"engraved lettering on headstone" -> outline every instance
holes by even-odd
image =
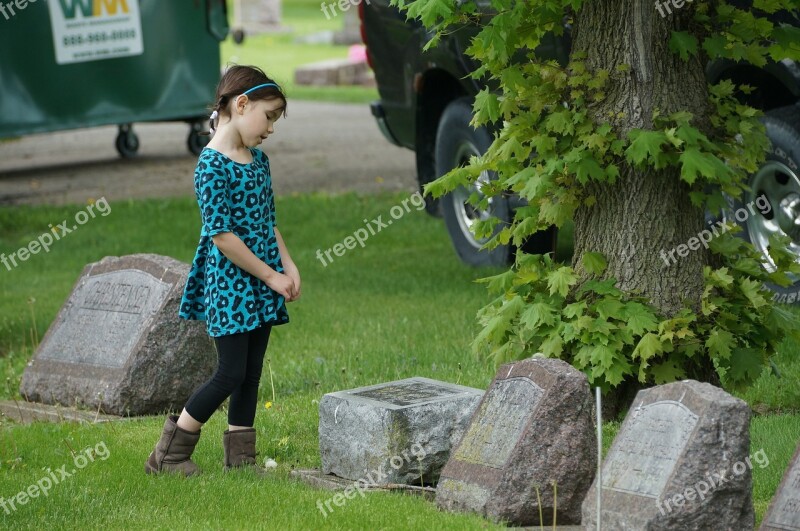
[[[500,470],[510,457],[524,430],[528,420],[534,413],[543,392],[542,388],[527,378],[517,377],[499,381],[488,392],[487,396],[476,413],[469,429],[462,439],[454,458],[459,461],[473,463]]]
[[[85,309],[138,314],[145,308],[151,289],[146,285],[136,285],[124,283],[104,282],[98,282],[92,291],[88,292],[81,307]]]
[[[617,440],[606,461],[602,478],[603,488],[657,499],[661,494],[698,421],[698,416],[690,411],[683,403],[667,400],[652,403],[638,408],[623,432],[618,435]]]
[[[769,512],[766,519],[769,526],[788,531],[800,531],[800,489],[800,458],[794,462],[790,464],[791,469],[789,478],[785,483],[782,489],[777,492],[773,510]]]
[[[382,386],[374,389],[353,393],[353,396],[365,397],[398,406],[406,406],[422,402],[459,393],[454,390],[446,387],[428,383],[414,382],[406,383]]]
[[[170,285],[143,271],[127,269],[86,277],[71,295],[77,303],[67,307],[66,314],[53,331],[51,337],[40,349],[39,358],[71,363],[119,368],[124,366],[144,330],[144,323],[158,310],[170,289]]]

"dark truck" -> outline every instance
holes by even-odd
[[[394,144],[416,152],[417,175],[420,187],[467,161],[470,156],[483,153],[493,141],[491,131],[484,127],[475,130],[470,125],[473,97],[484,87],[467,75],[478,66],[464,53],[478,28],[463,27],[443,37],[437,46],[423,53],[423,48],[433,35],[418,20],[410,20],[387,0],[370,0],[359,4],[362,37],[367,49],[368,61],[375,73],[380,99],[371,104],[372,113],[385,137]],[[712,62],[705,68],[710,84],[726,79],[755,88],[745,102],[767,113],[763,120],[773,147],[760,169],[749,178],[751,190],[743,200],[744,205],[764,193],[773,207],[767,214],[750,216],[742,225],[741,235],[753,243],[770,260],[765,251],[769,235],[777,231],[792,237],[791,251],[800,258],[800,81],[800,64],[788,59],[761,67],[724,60]],[[477,240],[469,229],[475,220],[488,217],[491,213],[504,220],[510,220],[519,201],[513,194],[493,198],[487,211],[481,211],[464,202],[477,188],[455,190],[438,200],[425,199],[428,212],[443,217],[456,252],[463,261],[472,265],[505,265],[513,258],[514,249],[503,245],[491,251],[479,250],[485,240]],[[567,64],[570,48],[570,27],[566,26],[565,36],[548,40],[536,51],[541,57]],[[555,229],[535,234],[524,246],[524,251],[543,253],[555,251]],[[800,303],[800,281],[799,277],[791,287],[770,286],[777,302]],[[782,13],[780,21],[799,25],[800,12]],[[490,179],[491,175],[480,175],[478,182]]]

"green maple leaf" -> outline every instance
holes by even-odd
[[[598,276],[602,274],[607,267],[607,262],[605,258],[601,253],[593,252],[585,252],[581,258],[582,263],[587,272]]]
[[[408,18],[419,18],[426,27],[431,27],[440,19],[448,18],[453,12],[453,2],[446,0],[427,0],[423,2],[413,2],[408,9]]]
[[[563,297],[569,292],[569,288],[577,282],[577,278],[571,268],[563,266],[549,274],[547,281],[550,295],[557,293]]]
[[[477,111],[475,119],[482,122],[489,121],[493,122],[498,120],[500,115],[499,102],[498,97],[494,93],[490,92],[488,88],[484,88],[475,97],[475,108]]]
[[[800,28],[788,25],[781,25],[773,30],[771,37],[777,42],[771,47],[769,51],[771,57],[777,61],[787,58],[795,60],[800,60]]]
[[[724,329],[714,328],[705,343],[706,347],[712,355],[725,359],[731,358],[731,349],[735,344],[735,338],[731,333]]]
[[[750,301],[754,308],[759,308],[768,304],[767,300],[761,295],[762,284],[760,282],[746,278],[740,279],[740,288],[749,301]]]
[[[624,315],[624,306],[619,300],[611,297],[605,297],[594,306],[595,310],[602,319],[621,319]]]
[[[669,48],[678,54],[682,60],[687,61],[690,53],[692,55],[697,55],[698,42],[697,38],[684,31],[672,31],[669,43]]]
[[[647,307],[642,304],[634,302],[631,302],[626,305],[624,317],[627,321],[627,328],[635,335],[641,335],[646,331],[652,331],[656,329],[658,325],[658,321]]]
[[[548,357],[553,357],[557,358],[561,356],[563,349],[563,342],[560,336],[556,335],[552,335],[540,344],[539,350]]]
[[[570,112],[566,110],[561,110],[563,111],[554,112],[549,115],[545,121],[545,126],[548,131],[550,131],[561,134],[574,134],[574,125],[571,119]]]
[[[706,38],[703,42],[703,47],[710,57],[714,58],[719,57],[727,57],[727,48],[726,50],[727,41],[726,37],[721,35],[714,35]]]
[[[674,359],[670,358],[670,359],[652,366],[650,372],[653,376],[654,382],[658,385],[676,381],[685,377],[685,372],[683,369]]]
[[[713,179],[717,178],[721,175],[726,175],[730,170],[720,159],[711,154],[702,152],[696,148],[692,147],[687,149],[680,155],[679,159],[681,163],[681,179],[692,185],[697,178],[698,173],[708,179]]]
[[[622,291],[615,287],[615,279],[612,278],[602,281],[591,280],[584,283],[578,291],[579,295],[588,291],[592,291],[600,295],[608,295],[618,297],[622,295]]]
[[[562,314],[566,317],[571,319],[584,314],[588,304],[584,301],[580,301],[578,302],[572,303],[565,306],[562,311]]]
[[[659,338],[659,336],[653,333],[646,333],[641,339],[632,353],[632,358],[639,358],[645,361],[664,351],[662,342]]]
[[[780,0],[753,0],[753,8],[764,12],[770,14],[775,12],[782,8],[783,2]]]
[[[530,305],[522,314],[519,321],[527,328],[533,330],[537,329],[541,325],[553,325],[556,320],[553,307],[549,304],[541,302],[537,302]]]
[[[601,345],[596,345],[591,348],[590,361],[591,359],[592,364],[600,367],[606,371],[610,369],[614,364],[615,352],[613,348]]]
[[[763,351],[753,348],[737,348],[733,350],[730,360],[729,377],[736,382],[745,382],[754,380],[760,376],[764,366]]]
[[[628,160],[636,164],[640,164],[649,158],[654,161],[657,161],[661,154],[661,146],[668,141],[666,134],[661,131],[632,130],[628,135],[631,142],[625,153]]]
[[[600,180],[607,174],[592,156],[586,155],[575,166],[575,172],[580,183],[585,184],[591,179]]]

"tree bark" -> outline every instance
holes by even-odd
[[[704,284],[702,270],[709,257],[702,247],[684,257],[673,254],[678,263],[666,264],[662,255],[695,237],[704,227],[704,211],[691,205],[689,197],[690,187],[680,181],[678,168],[640,171],[623,164],[616,184],[594,184],[587,192],[596,198],[596,205],[579,208],[575,215],[575,250],[572,263],[582,280],[589,278],[580,261],[583,252],[601,252],[609,262],[605,277],[616,277],[619,289],[645,295],[663,315],[671,316],[687,302],[692,308],[699,309]],[[603,69],[610,73],[604,100],[589,107],[590,115],[596,124],[611,123],[618,137],[623,138],[634,128],[653,129],[652,112],[658,109],[662,117],[682,109],[694,114],[693,124],[708,134],[710,109],[703,62],[695,56],[684,62],[668,46],[672,30],[685,30],[694,8],[690,2],[663,18],[651,0],[585,1],[576,17],[572,53],[585,52],[588,71]],[[620,64],[630,64],[630,70],[623,73],[614,70]]]

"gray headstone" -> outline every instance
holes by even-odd
[[[325,394],[319,404],[319,442],[323,473],[355,481],[362,479],[377,485],[394,484],[429,484],[435,482],[450,453],[452,446],[460,437],[483,392],[481,390],[420,377],[416,377],[386,383]]]
[[[361,24],[358,13],[358,6],[352,6],[351,8],[343,12],[342,16],[343,20],[343,26],[342,30],[336,33],[334,37],[334,43],[339,45],[360,44],[362,43],[360,28]]]
[[[754,516],[751,492],[752,478],[749,451],[749,431],[750,409],[746,403],[709,384],[687,380],[639,391],[633,404],[603,463],[601,477],[602,484],[601,517],[602,529],[656,529],[661,530],[712,529],[753,529]],[[596,493],[597,483],[596,479],[583,504],[583,526],[593,529],[596,525]]]
[[[592,399],[586,376],[562,360],[535,358],[501,366],[490,387],[478,406],[467,430],[442,472],[437,488],[437,506],[452,511],[474,512],[496,521],[504,520],[515,525],[538,525],[540,506],[544,525],[552,524],[554,511],[559,524],[580,523],[581,502],[592,481],[597,461],[592,414]]]
[[[778,488],[770,506],[761,524],[760,531],[800,531],[800,444],[797,449]]]
[[[345,59],[331,59],[303,65],[296,68],[294,73],[296,85],[328,86],[343,85],[364,85],[369,79],[369,68],[366,62],[360,61],[353,61]]]
[[[287,28],[282,27],[282,15],[281,0],[240,0],[237,5],[241,6],[242,12],[237,14],[234,6],[234,18],[236,22],[241,22],[243,28],[248,35],[255,35],[280,31],[286,31]]]
[[[116,415],[156,414],[182,407],[195,388],[212,375],[217,359],[216,352],[202,321],[186,321],[178,317],[179,305],[190,266],[172,258],[153,254],[135,254],[121,257],[107,257],[84,268],[71,293],[48,330],[22,377],[20,392],[27,400],[47,404],[76,405]]]

